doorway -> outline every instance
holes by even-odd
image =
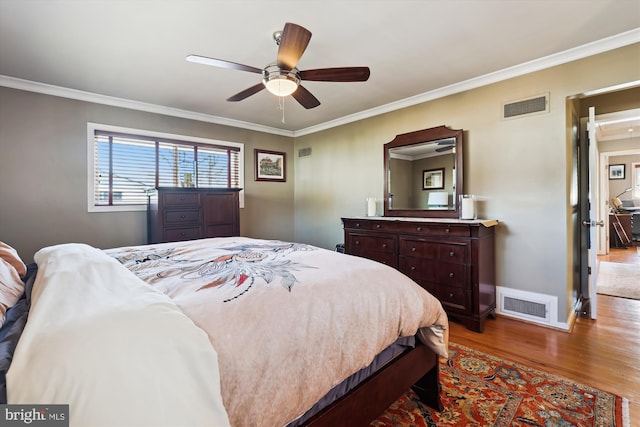
[[[612,199],[625,194],[625,201],[632,205],[637,202],[633,199],[634,194],[640,207],[640,200],[633,187],[636,182],[632,175],[634,173],[633,164],[640,162],[640,108],[597,115],[592,117],[596,131],[592,135],[596,145],[596,157],[589,158],[588,169],[597,173],[596,186],[593,199],[597,206],[594,210],[597,215],[594,223],[601,226],[595,227],[596,232],[591,235],[595,237],[594,243],[597,250],[597,261],[595,262],[602,271],[596,268],[598,280],[606,278],[613,283],[619,280],[612,280],[611,271],[627,271],[628,267],[619,264],[640,264],[631,229],[631,214],[617,215]],[[612,293],[604,288],[609,285],[601,282],[599,286],[592,279],[588,293],[591,299],[595,298],[597,290],[602,289],[607,295]],[[625,237],[624,246],[612,250],[611,247],[621,234]],[[590,317],[595,320],[597,307],[593,307]],[[625,223],[624,229],[620,221],[621,217]],[[623,296],[614,292],[613,296]]]

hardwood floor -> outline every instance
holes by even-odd
[[[476,333],[455,322],[451,322],[450,341],[533,367],[628,398],[632,425],[640,425],[640,300],[635,300],[598,295],[597,304],[597,320],[579,317],[570,333],[514,320],[501,316],[494,320],[486,319],[484,333]],[[608,256],[599,258],[604,261],[640,264],[640,255],[635,248],[613,250]]]

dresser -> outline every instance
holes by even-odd
[[[189,188],[159,187],[148,197],[147,221],[148,243],[156,243],[189,240],[202,238],[235,236],[239,235],[239,189]]]
[[[494,231],[497,221],[461,221],[453,219],[368,217],[343,218],[345,245],[345,253],[371,259],[388,265],[402,272],[438,298],[452,320],[457,320],[473,331],[482,332],[485,318],[489,316],[495,317],[496,301],[494,247]]]

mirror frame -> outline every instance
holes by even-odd
[[[463,192],[464,185],[463,178],[463,129],[450,129],[445,125],[398,135],[391,141],[384,145],[384,216],[393,217],[449,218],[458,218],[459,214],[459,197]],[[440,139],[455,138],[456,142],[455,162],[456,168],[456,182],[453,203],[454,209],[389,209],[388,201],[389,199],[390,149],[399,147],[403,147],[433,141],[442,140]]]

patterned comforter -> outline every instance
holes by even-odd
[[[302,244],[236,237],[118,248],[98,252],[111,264],[92,252],[91,265],[76,262],[74,274],[63,275],[59,290],[48,289],[49,273],[34,285],[34,295],[41,300],[41,321],[46,323],[45,297],[77,291],[84,296],[73,304],[84,304],[83,308],[60,324],[60,345],[52,347],[62,355],[57,356],[46,349],[19,345],[15,355],[25,370],[15,369],[10,385],[17,390],[27,367],[50,358],[59,362],[72,348],[77,360],[96,350],[80,343],[93,331],[92,341],[99,342],[100,332],[92,322],[96,316],[91,304],[97,304],[102,311],[106,299],[116,315],[138,299],[133,287],[151,301],[159,300],[172,314],[185,329],[169,327],[163,323],[147,335],[158,335],[178,358],[172,362],[132,353],[145,345],[116,348],[117,356],[106,353],[106,345],[99,346],[107,371],[98,373],[100,381],[108,381],[109,362],[138,357],[159,372],[173,374],[174,367],[180,363],[181,384],[192,382],[189,394],[196,404],[215,398],[218,372],[210,373],[216,365],[203,362],[208,357],[217,358],[219,369],[219,391],[231,426],[283,426],[299,417],[333,387],[347,377],[370,364],[376,355],[400,337],[416,335],[442,357],[447,357],[448,326],[446,314],[437,300],[415,283],[394,269],[372,261]],[[83,375],[61,378],[72,395],[52,394],[59,403],[81,396],[81,401],[88,404],[94,396],[105,397],[96,390],[96,381],[84,369]],[[30,318],[25,331],[28,343],[37,346],[50,329],[50,325],[33,325],[29,335]],[[162,381],[149,381],[148,396],[174,395],[175,391],[164,391]],[[149,328],[155,313],[143,322],[147,329],[137,331],[134,324],[125,333],[132,339]],[[117,378],[118,384],[101,383],[99,388],[112,390],[125,387],[124,378]],[[99,261],[108,264],[109,271],[89,273]],[[198,327],[190,331],[172,306]],[[201,358],[180,354],[172,346],[205,355]],[[208,339],[210,349],[203,349],[199,330]],[[49,310],[61,303],[63,296],[53,298]],[[31,354],[46,351],[48,356],[33,360]],[[25,392],[20,397],[36,402],[34,394]],[[126,321],[113,321],[121,329],[128,329]],[[206,396],[194,397],[194,391],[202,388]],[[60,247],[50,247],[44,252],[56,254]],[[97,296],[93,283],[100,283],[101,293]],[[199,341],[195,349],[184,341]],[[71,325],[88,325],[79,332]],[[208,377],[215,385],[201,385]],[[38,301],[31,309],[38,313]]]

